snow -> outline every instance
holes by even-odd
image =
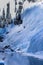
[[[22,13],[23,24],[19,25],[16,26],[16,25],[13,25],[14,26],[10,25],[9,26],[5,28],[6,31],[5,32],[3,32],[3,30],[2,29],[0,29],[0,34],[2,32],[2,35],[3,35],[3,33],[4,33],[5,36],[5,38],[3,42],[0,42],[0,47],[5,47],[6,45],[10,45],[10,46],[14,50],[14,52],[11,52],[11,50],[10,49],[6,49],[5,52],[4,56],[6,56],[6,60],[4,60],[8,62],[9,61],[9,64],[8,65],[10,65],[11,61],[13,60],[13,64],[15,64],[15,65],[20,65],[19,63],[17,63],[16,62],[14,63],[14,60],[17,60],[17,62],[18,62],[18,60],[17,60],[19,58],[19,61],[21,62],[21,60],[23,59],[23,57],[26,57],[29,56],[29,57],[34,57],[35,58],[43,59],[43,3],[36,6],[33,6],[34,7],[28,8]],[[28,63],[28,60],[27,60],[25,65],[29,65],[27,64]],[[12,55],[11,55],[12,53],[15,55],[12,57]],[[10,32],[7,35],[6,32]],[[8,59],[13,58],[11,60]],[[20,59],[19,57],[21,57],[21,60]],[[19,56],[19,54],[21,55]],[[22,58],[21,56],[23,56]],[[21,65],[23,65],[22,63]],[[2,54],[3,55],[3,53]],[[9,53],[11,53],[9,54]],[[2,56],[2,57],[4,57]],[[1,55],[0,55],[1,56]],[[15,56],[15,57],[14,57]],[[17,56],[17,57],[16,56]],[[15,57],[16,57],[16,58]],[[25,59],[25,58],[24,58]],[[27,59],[27,58],[26,58]],[[25,61],[25,60],[24,60]],[[24,62],[23,62],[24,63]],[[12,65],[12,64],[11,65]]]
[[[39,59],[43,59],[43,55],[39,54],[35,55],[37,54],[27,53],[20,53],[24,56],[34,57]]]

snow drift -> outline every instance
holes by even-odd
[[[22,16],[23,22],[23,24],[19,26],[13,26],[10,31],[6,36],[6,39],[2,42],[0,42],[0,46],[5,47],[3,46],[9,45],[16,51],[20,51],[26,53],[24,52],[32,53],[36,53],[42,51],[43,51],[43,4],[39,4],[41,5],[35,6],[33,7],[29,9],[29,8],[23,12]]]

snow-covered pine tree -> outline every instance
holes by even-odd
[[[17,0],[15,0],[15,7],[16,17],[14,23],[16,25],[22,24],[21,13],[23,7],[23,3],[20,1],[18,4],[19,6],[17,11],[17,9],[16,4],[17,6]]]

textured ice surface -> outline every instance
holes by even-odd
[[[16,65],[34,65],[36,62],[36,65],[39,65],[37,64],[42,65],[43,65],[43,60],[38,60],[41,59],[43,59],[43,4],[39,4],[41,5],[35,6],[33,7],[29,9],[29,8],[24,11],[22,15],[23,20],[23,24],[22,24],[19,26],[12,26],[14,27],[9,26],[9,27],[5,29],[9,32],[7,35],[5,33],[6,36],[3,42],[0,42],[0,48],[2,48],[6,46],[10,45],[10,49],[11,48],[10,50],[9,48],[4,50],[5,54],[4,53],[4,57],[2,56],[3,54],[0,55],[2,58],[2,59],[6,59],[4,60],[8,62],[6,62],[7,64],[8,65],[14,65],[12,64]],[[14,50],[13,54],[11,50],[12,48]],[[32,64],[30,63],[32,62],[34,63]],[[39,59],[37,59],[38,57]],[[33,58],[33,61],[32,60]]]

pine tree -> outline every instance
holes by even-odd
[[[14,22],[15,26],[16,25],[22,24],[21,13],[23,6],[22,2],[19,2],[19,6],[18,10],[16,9],[17,1],[15,0],[15,6],[16,18]]]

